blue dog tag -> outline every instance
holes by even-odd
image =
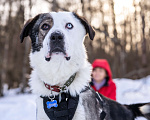
[[[57,101],[55,100],[51,101],[48,101],[46,102],[48,110],[49,109],[52,107],[58,107]]]

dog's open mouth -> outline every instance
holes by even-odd
[[[64,49],[63,49],[59,47],[55,47],[55,48],[50,50],[47,54],[45,58],[46,61],[50,61],[51,60],[51,56],[54,54],[58,55],[59,54],[63,54],[65,58],[67,61],[71,59],[70,58]]]

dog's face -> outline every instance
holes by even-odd
[[[30,36],[32,43],[32,50],[30,54],[30,64],[31,66],[38,75],[42,81],[46,83],[55,84],[63,84],[68,77],[81,69],[81,67],[85,66],[87,59],[85,48],[83,44],[84,36],[88,33],[91,40],[94,38],[95,32],[85,19],[80,17],[74,13],[70,12],[52,12],[50,13],[46,13],[37,15],[37,16],[32,19],[28,20],[23,29],[20,36],[21,40],[22,43],[24,38],[25,37]]]
[[[55,13],[57,12],[52,12],[50,13],[46,13],[37,15],[37,16],[32,19],[28,20],[23,29],[20,36],[21,40],[22,43],[24,38],[25,37],[30,36],[30,37],[32,41],[32,52],[44,52],[43,54],[43,58],[48,62],[52,59],[58,59],[58,57],[68,61],[73,57],[74,53],[75,50],[76,52],[78,48],[79,50],[83,45],[83,39],[86,34],[87,33],[88,33],[91,40],[93,40],[95,33],[91,26],[88,23],[85,19],[80,17],[76,14],[71,12],[61,12]]]

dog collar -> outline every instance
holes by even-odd
[[[44,83],[44,84],[46,88],[52,91],[59,92],[66,90],[67,87],[74,81],[76,74],[75,72],[66,82],[62,87],[54,85],[55,86],[48,85],[50,84]]]

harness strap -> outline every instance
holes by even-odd
[[[103,104],[103,100],[101,96],[97,91],[96,93],[96,97],[98,100],[102,108],[102,112],[100,114],[100,120],[104,120],[105,116],[106,118],[106,113],[103,109],[104,105]]]
[[[64,116],[68,116],[69,114],[68,115],[68,110],[62,110],[60,111],[54,111],[54,116],[59,117]]]
[[[96,98],[97,98],[99,102],[103,109],[103,101],[99,93],[97,91],[96,94]]]

